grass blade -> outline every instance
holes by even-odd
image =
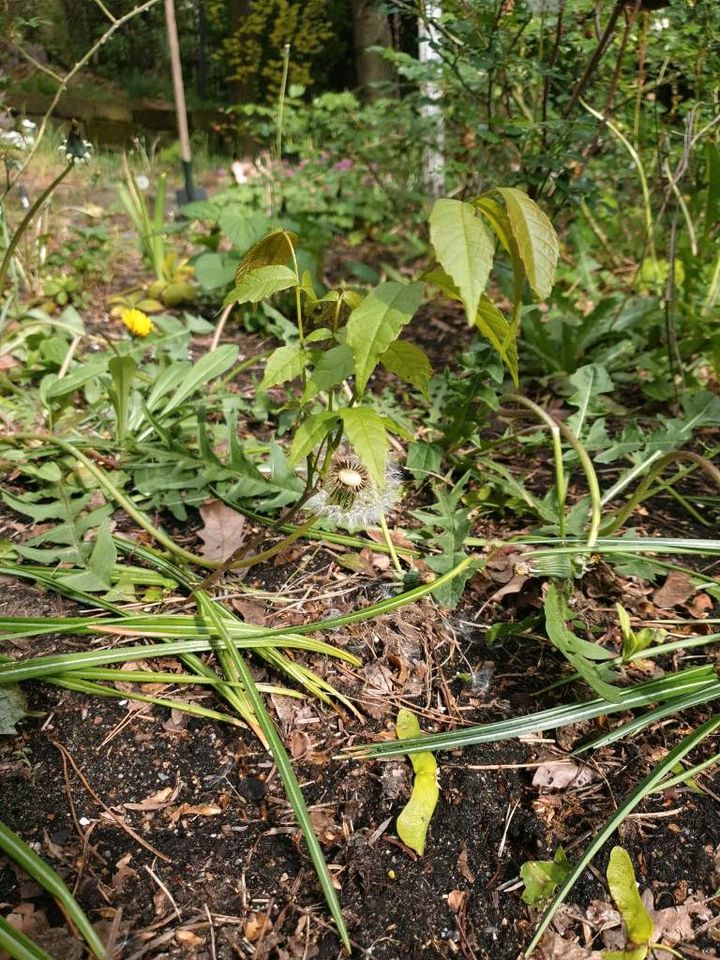
[[[256,686],[251,673],[226,629],[226,612],[203,591],[196,594],[200,613],[209,620],[224,639],[226,651],[244,686],[256,717],[266,739],[269,751],[278,769],[286,794],[305,839],[309,853],[329,909],[337,927],[342,942],[347,952],[351,952],[349,937],[337,895],[321,848],[313,828],[308,810],[290,759]]]
[[[0,820],[0,849],[57,900],[66,915],[78,929],[91,951],[98,960],[103,960],[106,954],[105,947],[85,914],[59,875],[4,823]]]
[[[524,955],[528,957],[533,953],[560,906],[589,863],[631,811],[649,794],[659,785],[664,776],[676,766],[684,757],[707,737],[720,728],[720,716],[715,716],[704,723],[669,752],[647,777],[632,791],[595,836],[592,842],[567,878],[561,885],[552,903],[545,913]]]
[[[603,699],[572,703],[512,719],[422,737],[400,742],[390,741],[357,745],[349,748],[346,755],[356,758],[371,758],[406,755],[424,750],[452,750],[483,743],[511,739],[527,735],[539,730],[547,731],[562,726],[667,700],[674,702],[676,710],[679,697],[697,690],[713,690],[713,695],[720,696],[720,682],[712,668],[708,666],[689,669],[663,678],[624,689],[619,703],[610,703]]]
[[[23,933],[17,930],[0,915],[0,951],[6,951],[13,960],[53,960],[48,954]]]

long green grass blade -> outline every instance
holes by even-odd
[[[628,796],[594,837],[592,842],[558,890],[552,903],[543,916],[524,955],[528,958],[533,953],[560,906],[589,863],[628,815],[639,803],[659,785],[667,773],[673,769],[683,758],[706,738],[720,728],[720,716],[715,716],[704,723],[669,752],[652,771]]]
[[[47,677],[51,675],[81,670],[110,663],[133,661],[207,651],[217,648],[217,636],[212,639],[190,639],[140,646],[130,646],[43,656],[22,661],[9,661],[5,658],[0,664],[0,685]],[[284,640],[279,637],[237,637],[231,637],[232,644],[249,649],[260,649],[275,645],[318,652],[317,644],[302,637],[289,637]],[[352,662],[356,661],[349,654],[341,658]],[[328,646],[328,652],[333,650],[333,655],[338,655],[334,648]]]
[[[91,923],[59,875],[4,823],[0,820],[0,849],[57,900],[66,915],[75,925],[96,958],[103,960],[106,950]]]
[[[272,757],[278,769],[286,794],[305,839],[309,853],[329,909],[337,927],[342,942],[347,952],[351,952],[350,941],[338,898],[321,848],[313,828],[309,813],[290,759],[256,686],[251,673],[245,662],[238,652],[226,627],[226,612],[204,592],[198,590],[197,597],[199,609],[223,637],[227,653],[246,690],[258,722],[262,729]]]
[[[667,700],[675,700],[696,690],[720,687],[714,670],[708,666],[690,669],[625,689],[618,703],[613,703],[600,699],[563,705],[521,717],[407,740],[362,744],[349,748],[346,755],[358,758],[372,758],[405,755],[426,750],[434,751],[459,749],[482,743],[511,739],[528,735],[539,730],[547,730]]]
[[[13,960],[53,960],[47,953],[23,933],[17,930],[0,915],[0,950],[4,950]]]
[[[666,717],[674,715],[693,707],[704,704],[712,700],[720,698],[720,682],[671,700],[667,703],[650,710],[581,746],[572,751],[573,756],[578,755],[591,749],[598,749],[621,738],[625,739],[631,737],[640,731]]]

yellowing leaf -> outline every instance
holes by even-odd
[[[457,200],[441,199],[435,203],[430,216],[430,238],[438,260],[444,270],[456,285],[464,305],[468,322],[474,322],[481,296],[486,286],[494,258],[495,244],[493,235],[472,205]]]
[[[504,200],[510,227],[531,288],[539,299],[546,299],[550,294],[553,286],[556,266],[559,254],[557,237],[549,219],[536,203],[522,191],[515,188],[498,188],[497,192]]]
[[[410,799],[397,819],[396,827],[398,835],[403,842],[421,856],[424,852],[427,833],[431,819],[439,798],[439,791],[437,781],[437,765],[434,755],[430,752],[420,752],[410,755],[415,777]],[[396,724],[396,732],[398,739],[414,738],[420,736],[421,732],[417,718],[411,711],[402,708],[398,713]]]
[[[622,847],[615,846],[611,852],[607,873],[607,879],[611,894],[626,925],[629,944],[638,946],[647,944],[653,933],[653,921],[640,897],[630,856]]]
[[[387,459],[388,440],[384,419],[371,407],[353,407],[341,409],[338,414],[342,418],[345,434],[355,451],[369,471],[377,485],[382,488],[385,484],[385,471]]]

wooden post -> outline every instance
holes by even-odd
[[[192,179],[191,154],[184,89],[174,4],[174,0],[165,0],[165,12],[172,76],[182,163],[185,186],[186,202],[191,202],[194,198]]]

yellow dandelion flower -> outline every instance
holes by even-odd
[[[121,316],[122,321],[132,335],[142,337],[148,336],[154,329],[153,324],[147,314],[138,309],[123,309]]]

